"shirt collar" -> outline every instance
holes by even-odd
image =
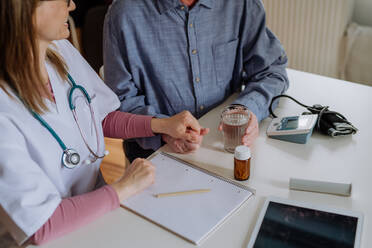
[[[160,14],[162,14],[166,12],[171,9],[175,8],[180,5],[181,5],[179,0],[157,0],[158,4],[158,6]]]
[[[212,9],[214,5],[215,1],[216,0],[199,0],[199,3],[202,5],[206,6],[208,8]]]
[[[171,9],[173,9],[181,5],[182,5],[180,1],[181,0],[157,0],[160,13],[162,14],[166,12]],[[198,0],[197,6],[198,4],[203,5],[210,9],[213,8],[215,0]]]

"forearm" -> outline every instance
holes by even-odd
[[[239,104],[243,105],[247,107],[256,115],[259,122],[263,119],[267,117],[269,114],[268,108],[273,97],[278,95],[284,93],[288,87],[289,83],[286,72],[285,65],[272,65],[265,70],[261,72],[256,74],[248,81],[244,90],[240,94],[238,98],[234,102],[235,104]]]
[[[155,135],[152,131],[151,123],[153,118],[152,116],[137,115],[123,112],[119,111],[115,111],[108,114],[104,120],[103,120],[102,124],[104,135],[105,137],[126,139],[140,137],[150,137]]]
[[[62,201],[53,214],[48,220],[30,239],[30,243],[37,245],[43,244],[56,238],[64,235],[90,222],[106,213],[111,211],[120,206],[118,195],[114,189],[111,186],[108,185],[91,192],[81,195],[64,199]]]

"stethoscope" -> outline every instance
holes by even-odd
[[[68,96],[69,107],[73,114],[74,119],[77,125],[82,138],[87,148],[92,156],[93,156],[93,160],[85,160],[84,163],[89,164],[94,163],[97,159],[101,159],[105,157],[108,153],[106,150],[103,155],[99,156],[89,145],[84,136],[79,124],[78,119],[76,112],[76,107],[72,100],[73,94],[75,90],[79,90],[84,94],[85,98],[88,103],[94,127],[96,133],[97,147],[97,152],[99,149],[100,143],[99,141],[97,125],[96,124],[93,109],[91,105],[91,98],[87,92],[85,88],[80,85],[76,84],[70,74],[68,74],[68,78],[71,85],[72,86],[69,91]],[[59,136],[41,116],[28,107],[29,110],[34,117],[49,131],[59,144],[63,151],[61,162],[67,168],[72,169],[76,167],[80,162],[80,156],[78,152],[74,149],[67,147]]]

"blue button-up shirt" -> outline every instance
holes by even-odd
[[[288,60],[280,43],[265,24],[265,13],[261,0],[199,0],[191,9],[177,0],[115,0],[107,14],[104,27],[104,55],[105,81],[121,99],[121,111],[157,116],[170,116],[187,109],[198,118],[222,102],[229,96],[240,89],[243,81],[247,84],[234,103],[245,105],[256,115],[259,121],[268,116],[268,107],[273,96],[283,93],[289,87],[285,69]],[[160,145],[159,137],[143,139],[139,142],[143,148],[157,149]]]

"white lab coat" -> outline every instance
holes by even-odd
[[[73,169],[65,168],[61,163],[62,149],[53,136],[35,119],[18,99],[12,99],[0,88],[0,204],[0,220],[5,224],[17,243],[21,244],[36,232],[51,216],[63,198],[85,193],[94,189],[99,171],[100,159],[89,166],[81,162],[88,158],[89,152],[85,145],[68,105],[67,95],[71,85],[60,78],[56,70],[48,63],[47,69],[54,94],[56,103],[48,101],[50,111],[42,116],[61,138],[67,147],[75,149],[81,155],[81,161],[79,165]],[[107,114],[118,108],[120,103],[117,97],[103,82],[73,46],[67,40],[55,41],[53,46],[64,59],[75,82],[83,86],[91,97],[97,125],[100,145],[98,154],[102,155],[104,148],[104,142],[101,122]],[[85,104],[80,92],[76,91],[74,95],[80,126],[92,150],[97,151],[97,140],[88,105]]]

